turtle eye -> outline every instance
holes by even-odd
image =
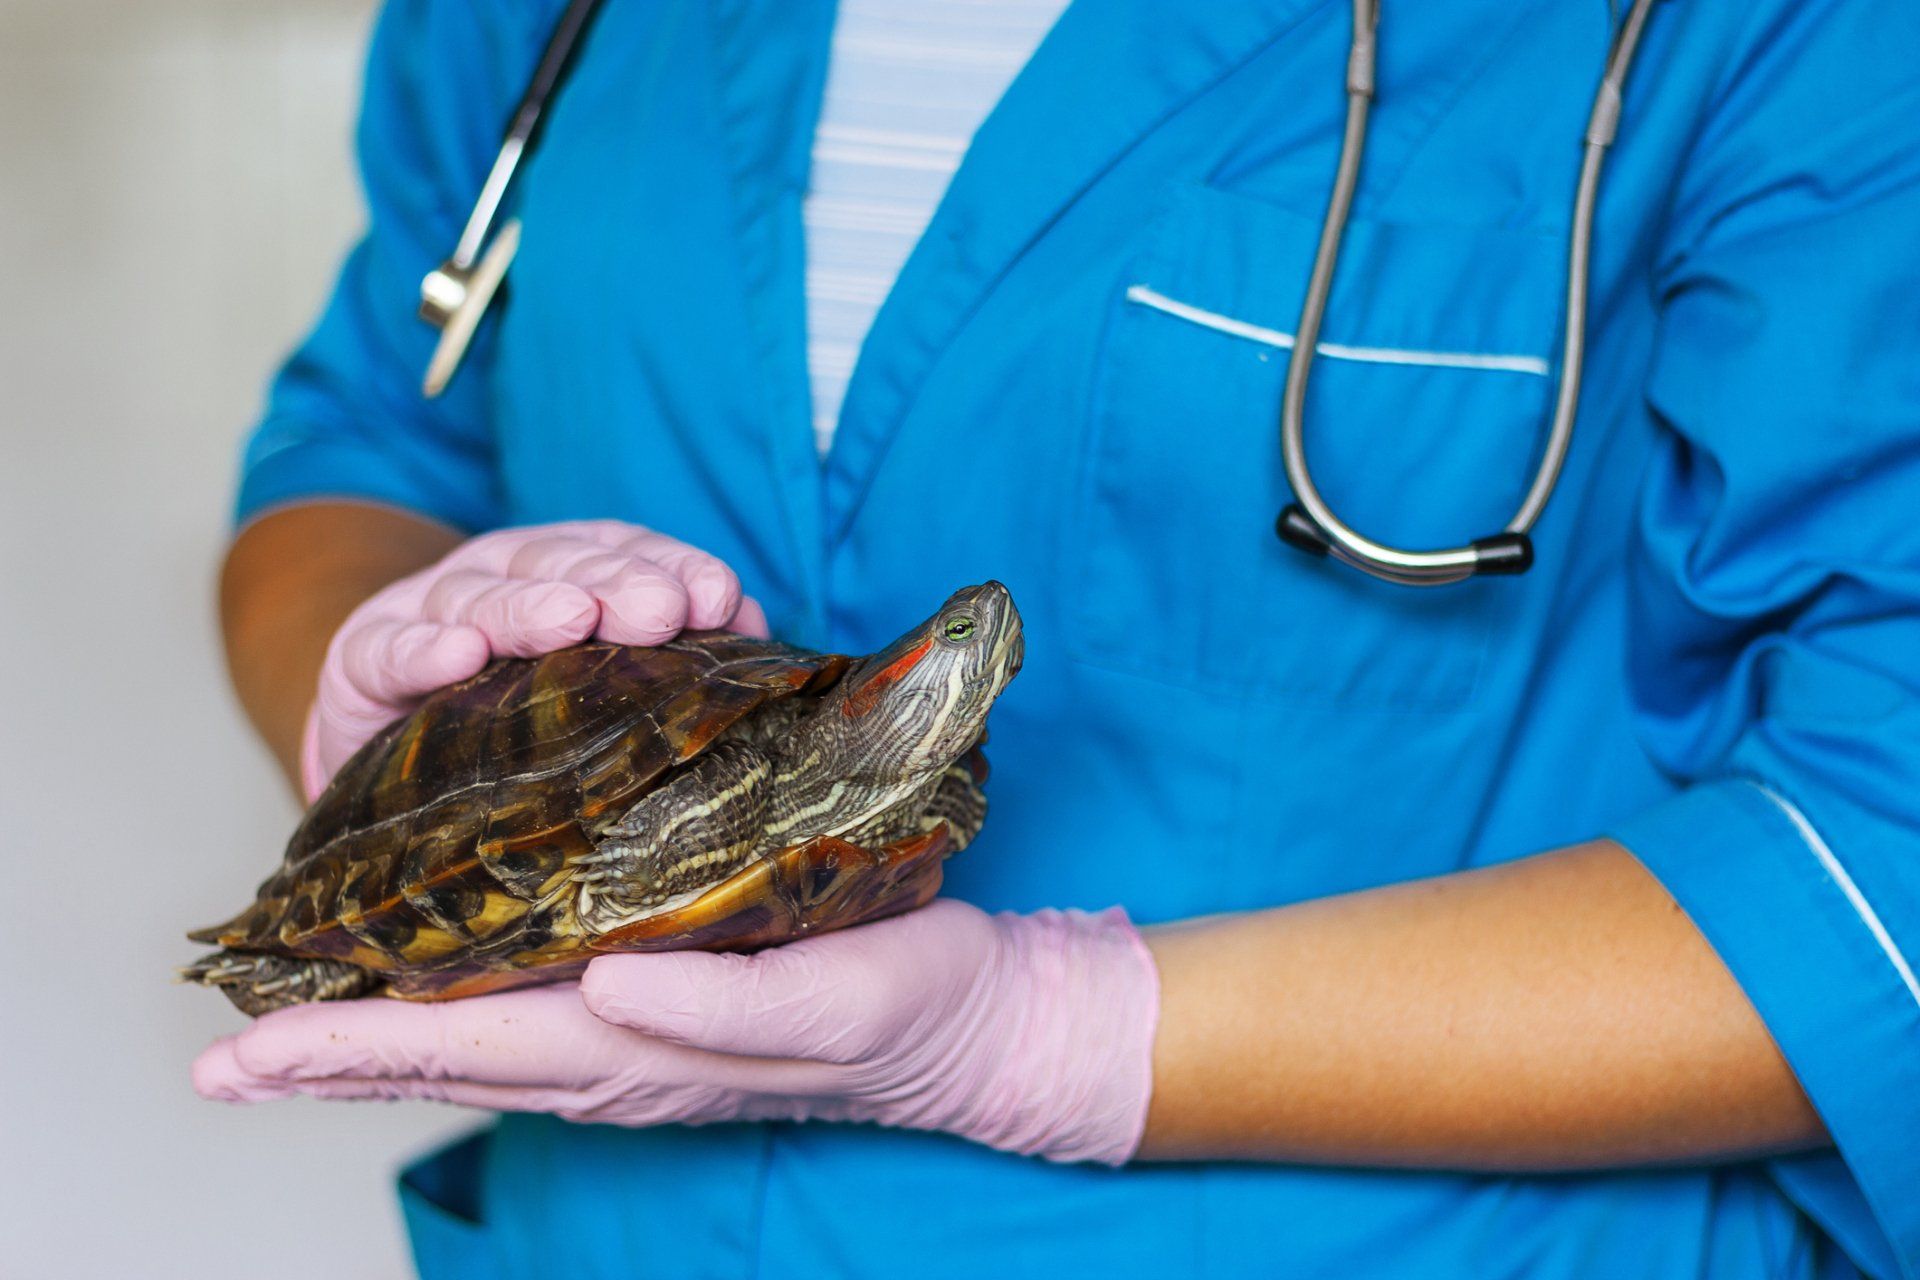
[[[946,621],[943,628],[943,636],[949,642],[958,644],[963,643],[972,638],[976,630],[976,623],[971,617],[963,614],[954,616]]]

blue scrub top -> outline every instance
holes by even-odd
[[[858,652],[884,641],[963,582],[1002,578],[1027,615],[1029,662],[993,717],[993,820],[949,872],[949,892],[995,909],[1123,904],[1142,922],[1270,906],[1615,836],[1650,866],[1712,941],[1765,1019],[1836,1139],[1838,1153],[1693,1169],[1532,1178],[1223,1164],[1106,1169],[1049,1166],[933,1135],[820,1125],[621,1131],[521,1116],[414,1170],[403,1193],[427,1277],[1002,1274],[1597,1277],[1920,1276],[1920,240],[1920,7],[1901,0],[1670,0],[1654,11],[1598,211],[1590,351],[1577,436],[1530,575],[1423,592],[1385,585],[1281,546],[1276,404],[1337,146],[1349,8],[1332,0],[1077,0],[985,125],[866,342],[830,457],[814,455],[804,357],[800,206],[833,15],[830,0],[624,0],[606,6],[513,199],[526,231],[507,297],[442,401],[416,393],[434,334],[413,316],[418,280],[451,246],[560,0],[391,0],[374,41],[360,141],[371,219],[316,330],[285,367],[246,454],[239,515],[329,495],[397,504],[467,530],[572,517],[617,516],[660,528],[731,561],[785,638]],[[1522,493],[1547,413],[1577,144],[1610,31],[1603,0],[1460,0],[1385,6],[1376,119],[1309,400],[1311,462],[1333,506],[1375,537],[1430,546],[1497,528]]]

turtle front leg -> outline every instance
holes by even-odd
[[[733,742],[717,745],[669,783],[641,800],[604,834],[592,853],[576,861],[573,880],[579,887],[581,916],[590,922],[623,919],[690,890],[719,880],[745,862],[762,841],[774,771],[771,759],[755,745]]]
[[[843,838],[854,845],[877,847],[923,834],[945,824],[955,853],[967,846],[983,827],[987,802],[982,786],[986,772],[984,759],[976,749],[949,766],[943,773],[899,804],[845,833]]]
[[[691,949],[749,951],[902,913],[932,901],[941,884],[944,859],[954,850],[949,828],[939,822],[929,831],[877,848],[862,847],[835,836],[819,836],[760,858],[674,910],[644,915],[609,930],[591,944],[593,950],[608,953]]]

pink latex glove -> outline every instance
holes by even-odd
[[[571,1120],[634,1126],[758,1119],[858,1121],[954,1133],[997,1148],[1064,1161],[1124,1162],[1136,1151],[1145,1125],[1159,994],[1157,970],[1139,934],[1121,911],[989,915],[955,900],[941,900],[910,914],[746,956],[688,952],[599,958],[579,982],[435,1004],[372,999],[295,1007],[266,1015],[239,1034],[214,1043],[193,1065],[194,1086],[206,1098],[250,1102],[305,1094],[327,1098],[424,1098],[504,1111],[547,1111]]]
[[[352,612],[330,642],[302,740],[301,773],[306,796],[311,801],[360,746],[432,691],[477,673],[495,657],[532,657],[593,638],[639,645],[663,644],[685,628],[727,628],[753,635],[767,635],[765,616],[723,561],[669,537],[625,522],[598,519],[488,532],[464,543],[432,566],[383,588]]]

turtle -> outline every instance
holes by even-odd
[[[309,808],[252,904],[228,921],[187,935],[220,949],[181,969],[182,978],[219,989],[243,1012],[255,1016],[292,1004],[380,995],[416,1000],[452,999],[569,977],[596,954],[679,949],[750,950],[906,911],[930,901],[940,886],[943,860],[972,841],[985,820],[985,717],[1024,657],[1021,617],[1004,585],[990,582],[956,591],[933,615],[878,652],[859,659],[721,631],[686,632],[659,647],[587,643],[535,658],[497,660],[472,678],[444,688],[362,746]]]

